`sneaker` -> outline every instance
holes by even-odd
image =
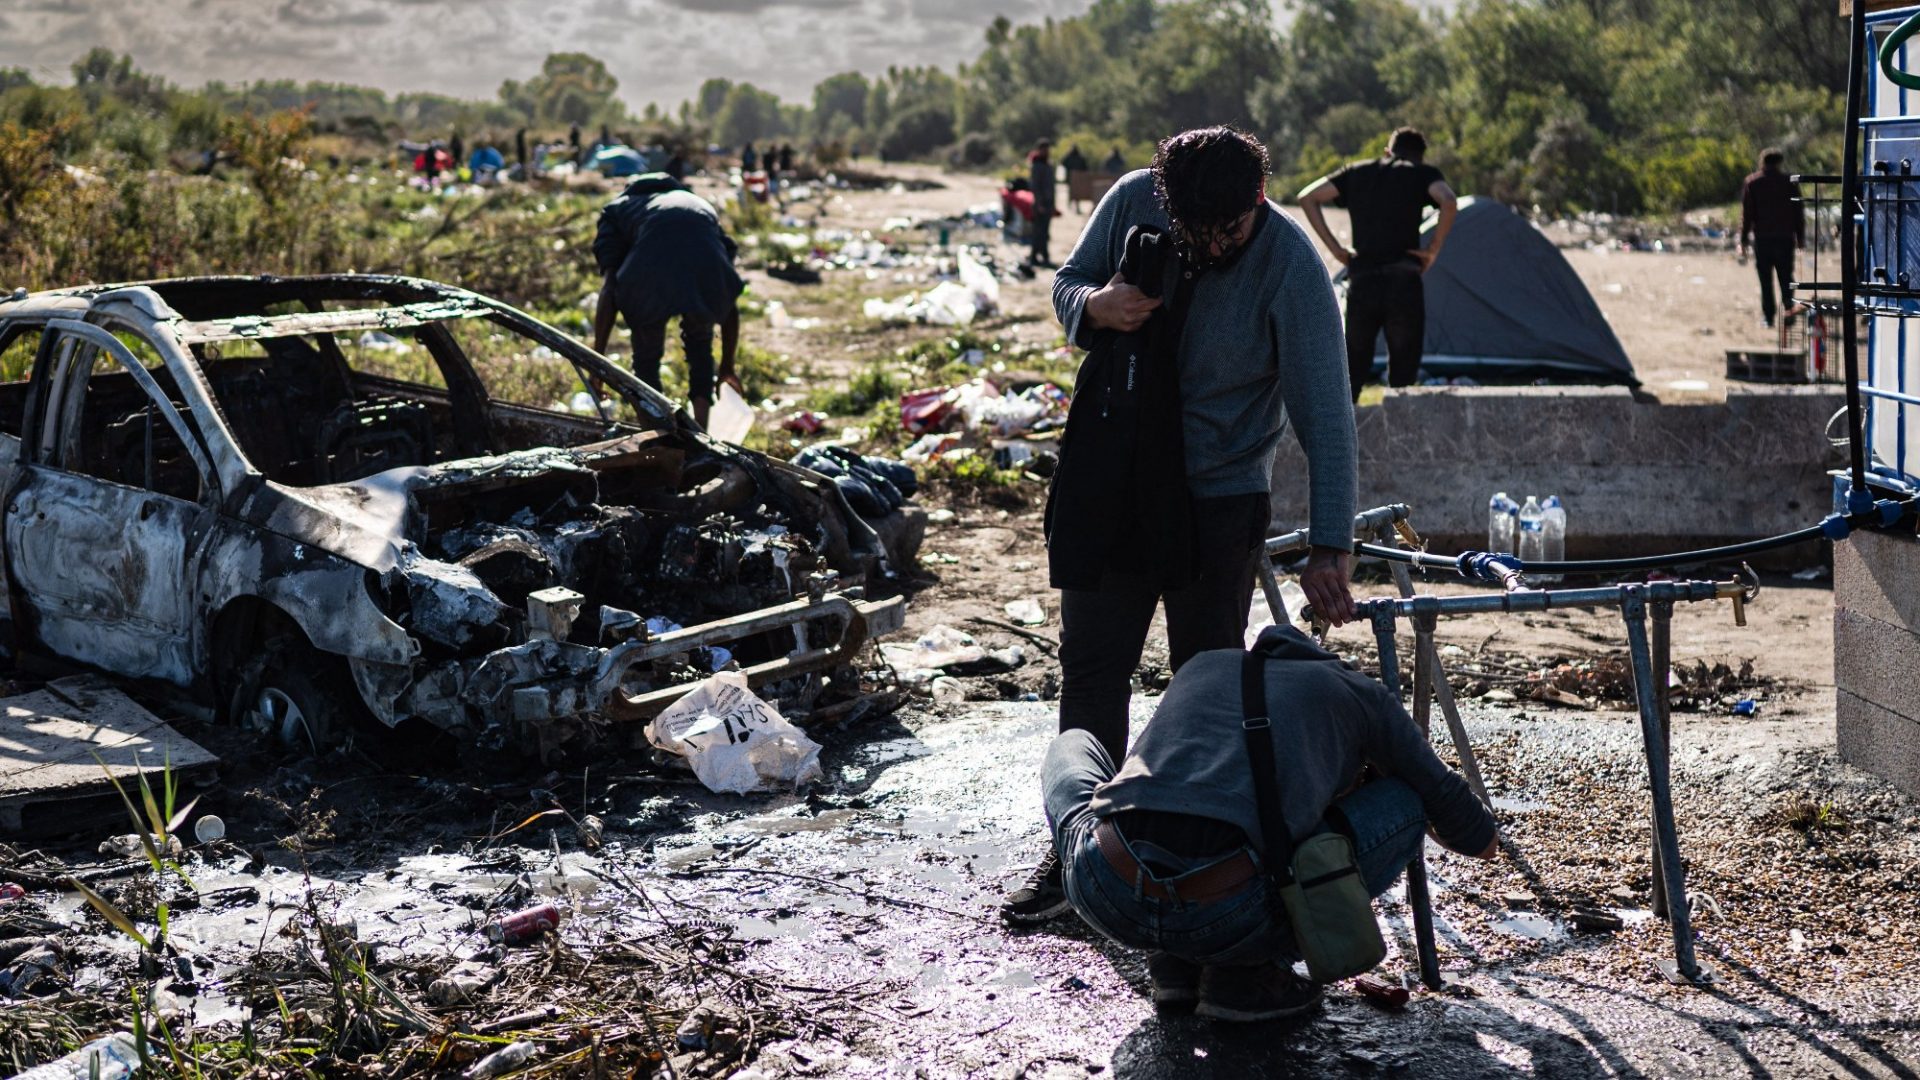
[[[1148,955],[1147,964],[1151,985],[1151,999],[1158,1006],[1169,1008],[1190,1007],[1198,1000],[1202,969],[1200,965],[1166,952],[1155,952]]]
[[[1321,1001],[1321,987],[1299,977],[1289,967],[1268,963],[1249,966],[1208,966],[1201,974],[1197,1015],[1223,1021],[1246,1022],[1293,1018],[1306,1014]]]
[[[1070,906],[1064,891],[1062,865],[1056,853],[1050,849],[1024,885],[1010,893],[1001,904],[1000,912],[1003,919],[1014,924],[1036,924],[1050,920],[1066,912]]]

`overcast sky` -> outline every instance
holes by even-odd
[[[652,100],[667,108],[691,96],[705,77],[718,76],[753,82],[790,100],[806,100],[818,79],[841,70],[881,71],[891,64],[954,64],[979,52],[987,25],[997,13],[1019,22],[1078,14],[1088,0],[0,0],[0,67],[22,66],[43,82],[66,82],[70,64],[95,44],[131,54],[138,66],[190,87],[209,80],[313,79],[378,86],[389,91],[430,91],[490,99],[505,78],[528,78],[551,51],[584,51],[603,59],[620,81],[622,95],[636,111]]]

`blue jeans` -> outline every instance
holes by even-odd
[[[1043,796],[1069,902],[1085,921],[1122,945],[1169,953],[1202,965],[1288,962],[1297,956],[1284,915],[1269,908],[1266,875],[1260,875],[1236,896],[1202,903],[1177,899],[1181,878],[1234,854],[1187,863],[1176,873],[1154,879],[1172,886],[1173,898],[1150,898],[1113,868],[1099,850],[1093,834],[1099,821],[1087,808],[1095,788],[1113,776],[1116,767],[1100,742],[1085,730],[1062,731],[1050,745],[1042,770]],[[1352,828],[1356,860],[1370,895],[1384,894],[1420,849],[1427,823],[1420,799],[1404,782],[1389,778],[1370,782],[1335,802]],[[1248,848],[1257,866],[1262,859]]]

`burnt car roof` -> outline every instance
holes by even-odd
[[[274,306],[287,303],[337,301],[371,301],[394,306],[441,301],[461,301],[488,307],[502,306],[472,291],[425,279],[394,275],[360,274],[325,274],[317,275],[214,275],[85,285],[12,296],[9,301],[0,301],[0,315],[13,303],[63,296],[93,297],[131,288],[149,288],[183,319],[195,322],[265,314]]]

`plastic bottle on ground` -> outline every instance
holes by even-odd
[[[1515,553],[1516,516],[1519,507],[1506,492],[1498,492],[1491,498],[1489,505],[1489,521],[1487,551],[1497,553]]]
[[[133,1034],[118,1032],[90,1042],[64,1057],[35,1067],[19,1074],[13,1080],[88,1080],[95,1075],[101,1080],[122,1080],[133,1075],[141,1067],[138,1046]],[[96,1057],[98,1062],[97,1074],[93,1068]]]
[[[764,310],[768,325],[772,328],[777,329],[789,328],[793,323],[783,301],[771,300],[766,303]]]
[[[1544,514],[1536,496],[1529,495],[1519,511],[1517,519],[1516,553],[1522,563],[1544,561],[1544,533],[1545,523]]]
[[[1542,506],[1543,520],[1543,559],[1550,562],[1565,561],[1565,540],[1567,521],[1566,511],[1558,496],[1548,496]],[[1561,580],[1562,575],[1542,575],[1542,580],[1556,582]]]

